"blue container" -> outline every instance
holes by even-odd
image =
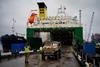
[[[86,55],[93,56],[97,53],[96,52],[95,43],[85,43],[83,46],[83,51]]]
[[[11,45],[11,52],[14,53],[19,52],[24,50],[25,43],[14,43],[12,44]]]

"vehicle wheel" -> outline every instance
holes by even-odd
[[[56,61],[57,59],[57,55],[55,53],[54,58]]]
[[[59,54],[58,55],[60,60],[61,56],[61,50],[59,50]]]
[[[54,53],[54,57],[56,61],[58,58],[58,51]]]
[[[42,60],[45,60],[45,56],[46,55],[42,54]]]

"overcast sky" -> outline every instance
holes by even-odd
[[[100,33],[100,29],[99,31],[100,25],[100,0],[37,0],[38,1],[44,1],[46,3],[48,11],[48,16],[53,16],[57,15],[57,11],[58,7],[60,7],[61,4],[66,7],[66,14],[70,16],[79,16],[79,9],[83,10],[82,11],[82,23],[84,27],[84,39],[87,36],[88,32],[88,28],[90,23],[91,17],[93,11],[95,12],[93,25],[92,29],[92,33]],[[38,10],[38,6],[37,5],[36,0],[4,0],[0,0],[0,36],[8,33],[9,35],[11,32],[11,27],[13,22],[12,19],[14,18],[16,20],[15,27],[16,32],[26,34],[26,24],[29,14],[30,16],[31,10]],[[38,11],[37,12],[38,14]]]

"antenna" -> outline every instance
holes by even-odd
[[[87,40],[88,42],[91,34],[92,26],[94,17],[94,13],[93,11],[90,23],[89,31]]]
[[[64,14],[62,15],[66,16],[65,9],[66,11],[66,7],[61,5],[59,9],[58,7],[58,11],[57,16],[61,14]]]

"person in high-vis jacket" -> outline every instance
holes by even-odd
[[[43,47],[41,47],[36,51],[41,54],[43,51]]]
[[[39,66],[37,67],[41,67],[42,57],[42,55],[43,47],[41,47],[36,51],[40,54],[38,54],[38,59],[39,63],[38,64]]]
[[[28,45],[26,45],[24,49],[25,51],[25,63],[28,63],[29,56],[30,46]]]

